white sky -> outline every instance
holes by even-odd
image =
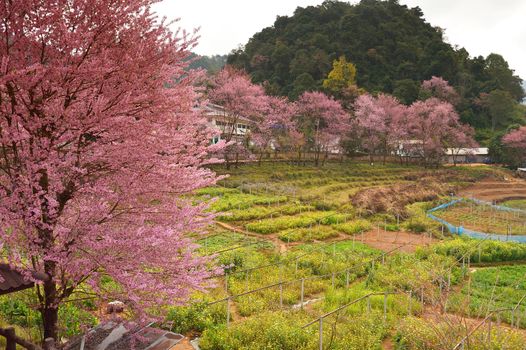
[[[472,56],[487,55],[492,52],[502,54],[512,67],[522,78],[526,79],[526,0],[400,0],[400,3],[413,7],[418,6],[423,10],[426,20],[432,24],[446,29],[446,36],[450,44],[466,48]],[[200,54],[226,54],[240,45],[246,43],[251,36],[262,29],[272,25],[277,15],[291,15],[296,7],[322,4],[323,0],[162,0],[155,8],[159,15],[172,19],[181,18],[177,26],[190,30],[200,27],[200,40],[196,52]]]

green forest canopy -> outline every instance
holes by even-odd
[[[525,123],[525,109],[518,104],[525,96],[520,77],[516,76],[503,57],[497,54],[491,54],[487,57],[471,57],[464,48],[455,48],[444,41],[443,30],[426,22],[420,7],[410,8],[395,1],[364,0],[355,5],[333,0],[329,0],[318,6],[298,7],[292,17],[278,16],[273,26],[256,33],[244,47],[232,51],[228,58],[228,63],[249,72],[256,83],[264,83],[268,92],[295,98],[305,90],[323,90],[322,83],[332,68],[332,62],[343,55],[357,67],[356,85],[372,93],[385,92],[394,95],[404,103],[409,104],[418,99],[420,82],[435,76],[441,76],[457,89],[461,99],[457,107],[463,121],[477,128],[480,140],[488,139],[498,130],[504,130],[513,124]]]

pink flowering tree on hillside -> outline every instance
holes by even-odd
[[[212,87],[208,95],[210,101],[223,107],[225,112],[223,124],[220,128],[221,137],[227,144],[223,151],[225,161],[227,169],[229,169],[233,159],[237,164],[239,156],[248,152],[248,134],[240,132],[239,124],[247,122],[252,129],[256,123],[260,123],[263,119],[264,114],[268,108],[268,100],[265,94],[263,87],[252,83],[249,76],[245,72],[237,70],[231,67],[226,67],[216,76],[212,83]]]
[[[513,160],[517,165],[524,165],[526,162],[526,125],[512,131],[503,137],[502,141],[504,145],[508,148],[510,153],[509,158]]]
[[[453,145],[451,140],[458,139],[465,131],[464,126],[459,122],[459,117],[454,108],[451,104],[435,98],[431,98],[424,101],[418,101],[408,108],[408,134],[414,143],[414,149],[425,165],[438,165],[442,160],[449,145]]]
[[[324,153],[322,164],[326,161],[329,153],[333,150],[341,149],[340,145],[350,128],[350,120],[349,116],[344,110],[339,102],[321,92],[304,92],[297,101],[298,115],[296,118],[296,124],[299,132],[305,136],[306,146],[314,152],[314,162],[317,167],[320,163],[321,154]]]
[[[65,301],[75,293],[86,291],[125,301],[140,316],[146,317],[145,311],[154,306],[156,312],[162,311],[159,305],[184,302],[192,291],[206,289],[208,276],[213,272],[207,267],[209,260],[194,254],[196,246],[186,233],[200,232],[210,219],[203,204],[195,206],[181,195],[215,182],[215,175],[203,167],[208,158],[210,133],[203,118],[192,111],[198,97],[193,86],[198,75],[184,70],[194,41],[186,35],[171,34],[164,22],[159,22],[149,10],[153,0],[101,1],[85,0],[59,1],[8,1],[0,7],[3,32],[0,48],[1,63],[0,72],[0,237],[4,256],[10,264],[19,268],[43,271],[51,278],[35,288],[42,317],[44,338],[58,338],[58,310]],[[121,287],[109,291],[101,290],[100,278],[108,276]]]
[[[479,146],[475,139],[475,131],[470,125],[462,124],[455,128],[451,129],[451,133],[449,137],[445,141],[446,145],[448,149],[448,154],[452,155],[453,160],[453,164],[456,165],[458,160],[459,155],[463,154],[467,156],[472,155],[473,153],[472,149]]]
[[[381,94],[377,97],[366,94],[359,96],[355,104],[355,120],[360,137],[362,147],[369,155],[372,163],[374,154],[382,154],[384,164],[386,157],[394,152],[397,144],[402,136],[400,131],[405,129],[405,125],[401,122],[406,112],[406,107],[399,103],[397,99],[389,95]]]
[[[451,103],[452,105],[456,105],[460,99],[459,95],[453,87],[449,85],[448,81],[447,81],[440,77],[433,76],[432,78],[423,82],[421,86],[421,98],[425,99],[433,97],[443,101]]]
[[[297,112],[295,104],[290,102],[285,98],[268,96],[266,110],[263,114],[261,120],[254,124],[250,132],[251,141],[259,154],[259,162],[260,164],[264,153],[277,152],[287,147],[290,133],[294,126],[293,119]]]

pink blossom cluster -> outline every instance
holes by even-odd
[[[150,10],[153,0],[102,1],[88,0],[78,1],[58,0],[54,1],[9,1],[0,6],[3,32],[0,48],[0,239],[5,257],[11,264],[46,272],[52,279],[37,289],[44,320],[44,336],[56,337],[56,308],[81,285],[89,285],[92,292],[101,292],[109,298],[122,300],[141,311],[162,304],[183,302],[193,290],[200,290],[207,286],[207,277],[214,273],[208,268],[209,259],[194,254],[196,246],[188,236],[190,232],[199,233],[211,218],[204,205],[194,205],[183,196],[198,188],[213,184],[216,180],[215,174],[203,166],[212,150],[209,142],[211,132],[202,116],[194,111],[200,96],[194,85],[203,78],[200,72],[186,71],[190,50],[196,45],[192,34],[170,32],[166,23],[154,16]],[[113,280],[120,287],[101,291],[103,276]]]

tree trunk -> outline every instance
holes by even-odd
[[[263,150],[260,154],[258,161],[258,166],[261,166],[263,155],[264,153]]]
[[[50,305],[45,307],[45,309],[41,312],[43,320],[44,332],[44,339],[51,338],[58,340],[58,308]]]
[[[236,152],[235,159],[235,168],[238,168],[239,162],[239,154],[240,153]]]
[[[319,149],[315,149],[315,156],[314,154],[315,160],[315,166],[318,167],[319,165],[320,154],[320,150]]]
[[[55,282],[51,279],[56,273],[56,264],[52,261],[44,261],[44,270],[47,275],[51,277],[51,278],[43,283],[43,297],[41,301],[40,311],[42,316],[44,333],[43,339],[52,338],[58,341],[58,310],[57,287]]]
[[[322,161],[322,167],[324,166],[328,158],[328,152],[325,152],[324,157]]]
[[[229,158],[227,153],[225,153],[225,165],[227,170],[230,170],[230,166],[231,166]]]

